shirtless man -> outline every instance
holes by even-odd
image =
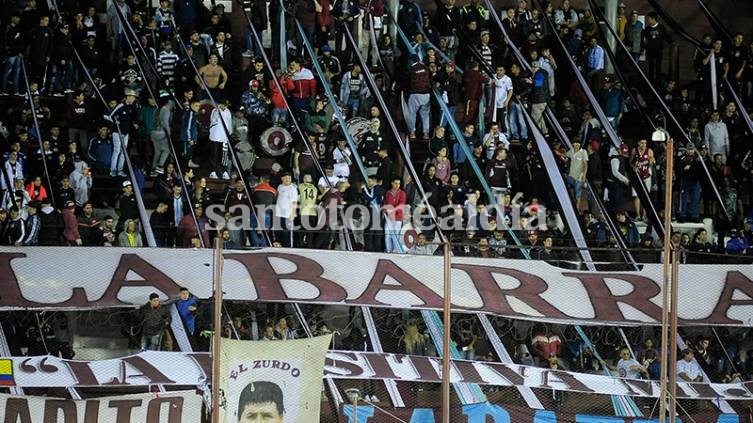
[[[203,66],[199,70],[199,74],[203,79],[213,98],[217,99],[221,97],[221,90],[224,90],[228,77],[224,69],[218,63],[218,58],[216,54],[211,54],[209,58],[209,63]],[[199,75],[195,78],[197,83],[201,86],[201,80],[199,80]]]

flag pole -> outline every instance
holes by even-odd
[[[220,423],[220,366],[221,321],[222,305],[222,238],[219,233],[215,238],[214,263],[214,327],[212,357],[213,368],[212,375],[212,423]]]
[[[444,253],[444,293],[443,314],[444,326],[443,349],[442,372],[442,423],[450,423],[450,361],[451,357],[450,352],[451,302],[451,280],[450,245],[449,241],[445,241],[443,245]]]

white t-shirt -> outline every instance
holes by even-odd
[[[702,371],[699,364],[694,359],[689,362],[684,359],[677,360],[676,369],[677,374],[684,373],[691,379],[695,379],[701,375]]]
[[[321,187],[326,190],[329,189],[329,185],[335,187],[340,180],[339,176],[333,175],[330,178],[325,175],[318,180],[317,185],[319,187]],[[327,178],[329,180],[329,184],[328,186],[327,182]]]
[[[572,149],[568,151],[567,155],[570,160],[569,171],[568,175],[578,180],[583,176],[585,166],[588,161],[588,154],[585,150],[581,148],[577,153]]]
[[[509,91],[510,93],[513,89],[512,79],[509,76],[505,75],[498,79],[495,74],[494,78],[495,92],[495,108],[503,108]]]
[[[290,185],[286,185],[282,184],[278,186],[277,191],[278,192],[275,212],[278,217],[283,218],[289,218],[294,209],[294,205],[298,202],[299,198],[298,190],[296,184],[291,183]]]
[[[629,359],[620,359],[617,364],[618,369],[620,378],[636,379],[640,379],[641,375],[640,371],[630,368],[633,366],[641,366],[635,359],[631,358]]]

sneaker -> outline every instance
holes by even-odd
[[[57,97],[63,97],[64,95],[64,94],[60,92],[56,92],[52,94],[52,96]]]
[[[128,177],[128,174],[122,170],[117,172],[118,176],[123,177]]]
[[[17,92],[12,95],[16,96],[23,97],[26,95],[23,93],[22,93]]]
[[[200,166],[200,165],[196,163],[191,159],[190,161],[189,159],[188,166],[191,168],[199,168]]]
[[[117,172],[113,170],[113,171],[110,172],[110,176],[112,177],[116,177],[117,176]]]
[[[429,134],[424,134],[422,139],[425,141],[428,141],[430,138]]]
[[[161,168],[158,167],[153,170],[153,171],[158,174],[164,174],[164,170]]]
[[[74,92],[74,90],[73,90],[69,88],[70,89],[65,89],[64,92],[64,94],[70,94]]]
[[[210,173],[209,176],[210,179],[218,179],[217,173],[213,171],[213,172]]]
[[[415,140],[416,139],[416,135],[415,132],[411,132],[409,135],[409,137],[411,140]]]
[[[156,177],[160,174],[155,170],[154,170],[149,173],[150,178],[151,177]]]
[[[370,402],[375,403],[379,403],[380,401],[376,395],[371,395],[370,400]]]
[[[230,178],[230,177],[227,171],[223,172],[222,178],[225,180],[229,180]]]

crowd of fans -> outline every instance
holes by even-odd
[[[148,220],[157,246],[208,246],[215,236],[205,212],[212,204],[270,206],[274,211],[250,217],[250,231],[229,227],[222,236],[228,248],[270,245],[430,253],[434,230],[421,233],[417,243],[405,246],[400,232],[410,213],[385,212],[384,206],[437,209],[436,218],[460,217],[464,229],[447,232],[457,240],[456,254],[519,257],[508,232],[496,222],[510,223],[517,208],[523,219],[515,234],[536,258],[557,259],[557,248],[570,245],[564,225],[556,217],[560,206],[526,113],[543,133],[560,169],[552,174],[563,177],[591,247],[613,247],[617,240],[604,219],[612,218],[628,248],[653,248],[658,243],[647,210],[663,202],[665,145],[652,142],[647,124],[637,119],[643,133],[622,137],[614,147],[595,115],[564,54],[571,56],[618,136],[629,133],[640,107],[615,75],[605,73],[609,61],[592,12],[572,8],[567,0],[538,9],[521,0],[497,12],[505,32],[527,60],[520,64],[484,3],[475,0],[460,6],[449,0],[432,13],[410,0],[403,1],[395,18],[401,35],[392,40],[385,24],[390,21],[380,0],[361,6],[352,1],[301,0],[285,3],[286,46],[281,53],[280,19],[278,5],[252,1],[243,7],[254,26],[234,35],[223,5],[209,11],[199,4],[162,2],[153,10],[142,1],[118,1],[105,9],[81,4],[38,4],[32,0],[22,8],[10,6],[3,28],[3,94],[21,96],[4,115],[0,141],[4,152],[0,241],[3,245],[146,245],[144,226],[132,183],[143,193],[148,175],[157,199]],[[691,140],[680,137],[674,183],[673,217],[680,223],[711,219],[715,234],[699,230],[683,245],[691,251],[753,255],[750,206],[753,155],[744,141],[751,133],[722,80],[727,77],[747,107],[753,99],[753,51],[737,33],[731,46],[706,35],[692,58],[697,80],[680,82],[661,71],[666,44],[675,43],[652,11],[643,20],[620,5],[616,30],[632,54],[621,55],[640,62]],[[365,205],[369,215],[350,218],[381,223],[347,233],[329,229],[289,231],[292,223],[342,223],[342,215],[316,207],[336,205]],[[366,118],[366,125],[351,145],[333,112],[335,106],[351,123]],[[272,37],[271,70],[256,42],[269,22]],[[553,110],[571,148],[565,146],[543,118],[547,106]],[[271,155],[258,146],[273,141],[264,130],[281,127],[284,140]],[[116,199],[96,192],[109,176],[123,191]],[[365,73],[372,72],[390,110],[382,110]],[[411,178],[398,143],[406,144],[420,179]],[[299,21],[316,53],[314,67],[295,24]],[[357,46],[369,69],[363,70],[344,29],[355,34]],[[221,196],[211,190],[206,179],[229,181]],[[443,101],[462,134],[456,133],[436,102]],[[525,227],[526,219],[547,210],[537,227]],[[394,137],[388,114],[397,121],[405,139]],[[335,105],[324,92],[327,85],[338,97]],[[642,220],[650,227],[642,237],[636,228]],[[643,184],[649,197],[641,197],[634,187]],[[275,219],[282,230],[264,231]],[[288,68],[278,66],[285,54]]]
[[[400,209],[435,209],[437,219],[459,218],[462,227],[451,232],[455,255],[523,258],[510,234],[517,236],[532,259],[569,260],[578,255],[559,214],[562,207],[549,176],[563,179],[583,230],[597,260],[620,261],[618,237],[633,250],[636,262],[658,262],[659,244],[651,211],[661,209],[666,178],[672,178],[674,190],[672,213],[676,223],[707,223],[669,234],[687,262],[718,263],[733,255],[753,255],[753,214],[751,210],[753,154],[747,141],[752,133],[723,80],[727,79],[746,108],[753,106],[753,42],[746,46],[744,34],[735,34],[732,45],[706,35],[691,59],[697,77],[684,82],[666,74],[661,64],[674,38],[653,12],[619,10],[616,31],[630,52],[617,51],[617,59],[638,62],[690,139],[676,135],[675,173],[667,176],[665,144],[654,142],[631,87],[622,85],[623,76],[607,73],[610,60],[591,11],[573,9],[567,0],[545,4],[541,11],[525,1],[505,2],[505,9],[490,11],[478,0],[459,5],[447,0],[432,13],[410,0],[402,0],[396,17],[385,15],[384,1],[310,0],[283,1],[287,33],[281,36],[280,2],[248,1],[242,8],[255,27],[233,32],[230,17],[220,5],[210,11],[195,3],[162,1],[152,10],[141,0],[118,0],[106,8],[76,2],[44,3],[28,0],[22,8],[8,4],[2,22],[2,103],[10,108],[0,116],[1,176],[0,245],[150,246],[177,247],[208,247],[218,235],[226,248],[277,246],[436,254],[436,230],[419,232],[409,246],[401,233],[411,214]],[[292,337],[290,320],[272,312],[265,324],[234,319],[225,326],[226,336],[272,340]],[[159,350],[168,318],[151,299],[132,323],[144,336],[133,345]],[[216,236],[207,212],[216,205],[268,207],[269,211],[247,215],[249,230],[227,226]],[[365,205],[350,223],[371,222],[366,228],[340,232],[330,227],[344,218],[329,206]],[[703,359],[729,381],[749,371],[731,371],[733,351]],[[180,299],[178,308],[191,335],[200,343],[196,302]],[[584,93],[590,88],[619,139],[614,146]],[[421,350],[426,336],[414,326],[406,329],[405,352]],[[639,352],[637,363],[616,364],[625,373],[650,375],[652,366]],[[352,146],[334,110],[361,126]],[[477,338],[473,334],[458,332],[456,342],[470,359]],[[491,13],[499,15],[505,33],[520,50],[526,63],[519,62]],[[564,142],[544,116],[549,107],[567,138]],[[255,41],[269,28],[272,48],[263,53]],[[316,54],[312,59],[295,24],[297,20]],[[317,230],[290,229],[305,222],[325,224]],[[390,37],[387,23],[394,20],[400,29],[397,39]],[[311,322],[311,332],[329,332],[325,322]],[[546,169],[545,154],[552,153],[558,168]],[[528,116],[544,137],[544,146],[537,140]],[[356,46],[349,44],[346,28],[356,36]],[[403,135],[397,138],[391,129],[393,120]],[[519,225],[509,232],[497,222]],[[369,76],[373,73],[379,93],[373,91]],[[362,334],[355,334],[352,344],[364,343]],[[227,212],[225,222],[243,214]],[[564,363],[542,357],[550,366]],[[405,167],[415,166],[417,179]],[[104,188],[117,186],[117,196]],[[146,215],[141,199],[150,204]]]

